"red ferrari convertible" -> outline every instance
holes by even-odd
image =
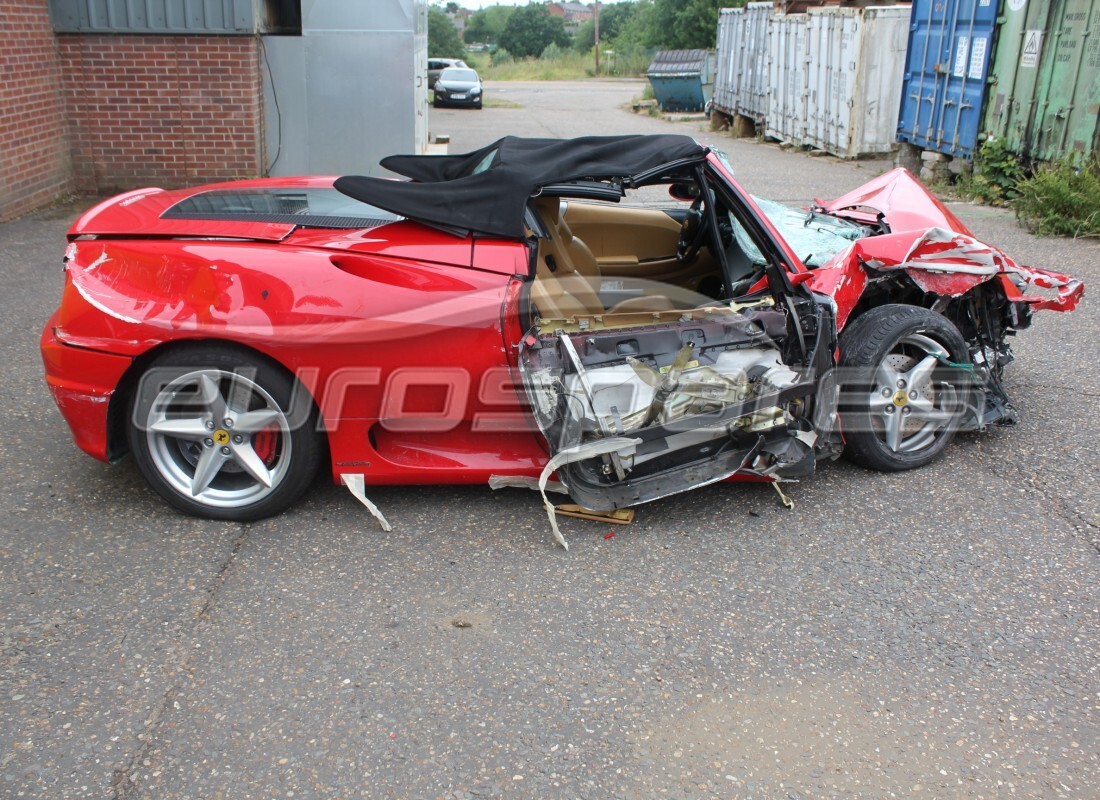
[[[361,495],[371,484],[464,483],[557,476],[580,506],[604,510],[634,505],[729,477],[775,481],[812,473],[818,460],[845,454],[871,469],[902,470],[925,465],[942,451],[956,432],[1014,420],[1000,377],[1012,355],[1007,341],[1041,309],[1071,310],[1084,288],[1067,276],[1021,265],[975,237],[904,169],[887,173],[844,197],[799,211],[750,196],[738,185],[724,156],[684,136],[665,135],[562,140],[506,138],[465,156],[390,156],[382,165],[410,181],[354,177],[271,178],[174,191],[142,188],[108,200],[82,215],[69,232],[63,300],[41,336],[47,383],[80,448],[110,463],[130,452],[154,490],[179,510],[212,518],[250,520],[280,512],[298,499],[322,464]]]

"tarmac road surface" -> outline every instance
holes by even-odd
[[[912,474],[876,475],[839,462],[789,490],[797,506],[788,512],[766,486],[720,484],[645,506],[627,529],[563,519],[572,550],[554,548],[536,494],[469,487],[375,488],[370,494],[396,528],[386,535],[344,490],[319,482],[306,501],[282,517],[250,525],[206,522],[177,515],[155,497],[129,462],[110,468],[78,453],[43,384],[36,337],[59,297],[64,232],[80,205],[47,211],[0,226],[3,385],[0,423],[0,797],[7,798],[672,798],[1095,797],[1100,781],[1100,518],[1096,299],[1070,314],[1043,313],[1019,339],[1007,385],[1022,418],[1018,427],[961,437],[938,463]],[[788,202],[835,196],[876,175],[885,162],[839,163],[622,110],[642,86],[635,82],[569,82],[556,84],[489,84],[485,110],[433,110],[431,130],[452,134],[452,153],[473,149],[503,134],[552,135],[685,131],[726,149],[749,190]],[[1100,247],[1095,242],[1035,239],[1017,227],[1009,212],[961,204],[951,206],[975,232],[1027,263],[1071,272],[1100,287]]]

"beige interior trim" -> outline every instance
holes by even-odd
[[[704,249],[696,261],[685,266],[675,256],[681,225],[661,209],[631,207],[570,200],[565,209],[564,218],[575,236],[584,241],[595,257],[603,278],[634,278],[692,288],[696,287],[702,278],[718,274],[718,266],[708,249]]]
[[[536,278],[532,287],[532,300],[541,317],[568,317],[580,314],[601,314],[606,312],[599,295],[603,278],[599,265],[585,242],[575,235],[561,216],[560,201],[554,197],[540,197],[534,201],[534,206],[549,234],[548,238],[540,240],[537,261]],[[654,293],[625,299],[615,305],[610,311],[663,311],[673,308],[673,302],[667,297]]]
[[[617,267],[637,267],[639,263],[639,258],[635,255],[617,255],[613,256],[597,256],[596,259],[602,271],[607,269]]]
[[[681,228],[680,223],[660,209],[628,207],[577,201],[569,201],[565,215],[565,219],[576,236],[584,240],[597,258],[606,257],[636,256],[640,259],[664,257],[674,258]]]

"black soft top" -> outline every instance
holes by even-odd
[[[687,136],[669,134],[554,139],[506,137],[471,153],[449,156],[397,155],[382,159],[381,166],[413,180],[406,182],[359,176],[347,176],[336,179],[335,188],[354,199],[416,220],[464,234],[471,232],[503,238],[523,238],[525,234],[524,216],[527,199],[553,185],[581,181],[627,181],[631,178],[677,162],[703,158],[708,150]]]

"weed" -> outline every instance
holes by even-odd
[[[1026,175],[1018,155],[1009,149],[1001,138],[990,137],[981,144],[975,157],[973,173],[960,175],[956,187],[957,193],[964,197],[995,206],[1009,205],[1017,197],[1017,185]]]
[[[519,109],[525,107],[520,103],[509,100],[495,98],[491,96],[485,96],[483,100],[483,106],[486,108],[511,109]]]
[[[1066,157],[1054,164],[1040,167],[1033,176],[1017,183],[1014,205],[1018,219],[1031,231],[1039,235],[1053,235],[1079,237],[1100,237],[1100,162],[1095,157],[1081,164],[1080,159]]]

